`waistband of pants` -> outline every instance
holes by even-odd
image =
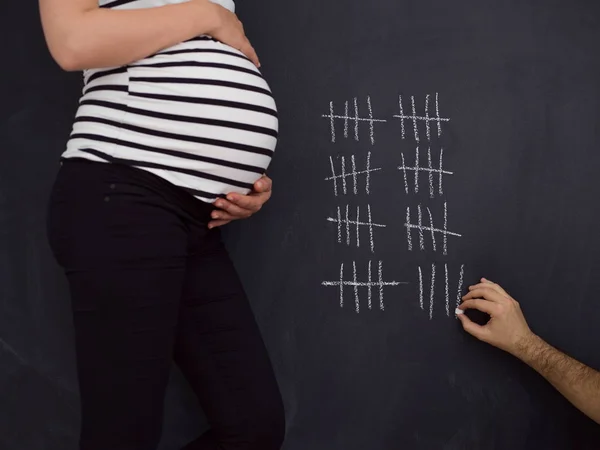
[[[93,161],[82,158],[61,158],[61,169],[73,173],[77,172],[86,181],[104,182],[108,183],[125,181],[147,189],[184,213],[194,220],[207,224],[211,219],[211,212],[215,209],[214,205],[203,202],[181,188],[172,184],[160,177],[150,172],[130,166],[114,163]]]

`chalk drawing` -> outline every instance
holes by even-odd
[[[462,294],[464,279],[464,265],[465,264],[461,265],[457,291],[456,304],[457,308],[462,302]]]
[[[419,143],[421,139],[418,124],[420,122],[424,122],[426,127],[426,137],[428,141],[431,141],[431,137],[430,122],[436,122],[437,126],[437,134],[439,139],[442,133],[441,122],[450,122],[450,118],[440,116],[439,101],[439,93],[435,93],[435,116],[430,116],[429,111],[430,95],[426,95],[425,100],[424,115],[417,115],[415,100],[415,96],[411,96],[411,105],[412,115],[405,115],[403,104],[403,99],[401,95],[399,97],[399,106],[400,114],[392,116],[401,120],[401,134],[403,140],[406,136],[404,121],[409,119],[413,124],[414,140]]]
[[[411,229],[410,227],[406,227],[407,233],[407,237],[408,251],[412,251],[413,246],[412,245],[412,236]],[[407,207],[406,222],[407,224],[411,223],[410,207]]]
[[[367,227],[369,232],[369,240],[371,253],[374,253],[375,246],[374,233],[374,228],[385,228],[386,225],[372,222],[372,216],[371,207],[368,203],[367,208],[367,222],[360,222],[360,206],[356,206],[356,215],[354,220],[350,219],[349,209],[349,205],[346,205],[345,212],[345,218],[342,218],[341,208],[337,206],[337,213],[336,217],[328,217],[326,221],[337,224],[337,233],[338,237],[337,242],[342,244],[342,225],[345,225],[346,237],[346,245],[350,247],[352,234],[351,227],[355,226],[356,248],[360,248],[360,227]]]
[[[423,311],[424,307],[424,302],[423,297],[424,293],[423,284],[423,277],[421,268],[419,265],[418,269],[419,277],[419,301],[420,307]]]
[[[344,287],[349,287],[353,288],[354,309],[356,313],[360,313],[360,306],[361,302],[359,289],[367,288],[367,306],[370,311],[372,308],[372,288],[378,289],[379,297],[379,310],[385,311],[384,296],[384,288],[408,284],[408,282],[392,281],[384,281],[383,270],[383,262],[378,260],[377,280],[372,279],[371,261],[368,262],[367,273],[367,281],[359,281],[357,276],[356,261],[352,262],[352,280],[344,280],[344,264],[342,263],[340,267],[340,275],[339,280],[333,281],[323,281],[322,285],[328,287],[335,287],[339,288],[340,307],[344,308]]]
[[[419,203],[418,208],[418,223],[417,228],[419,232],[419,238],[420,250],[423,251],[425,250],[424,235],[424,229],[422,221],[422,215],[421,206]]]
[[[448,317],[449,315],[449,282],[448,269],[448,265],[444,263],[445,273],[445,301],[446,313]]]
[[[344,114],[342,115],[335,114],[335,109],[333,100],[329,104],[329,114],[322,115],[323,118],[329,119],[330,126],[331,140],[332,144],[336,142],[336,120],[342,120],[344,124],[344,137],[348,139],[348,128],[349,122],[354,122],[354,141],[360,141],[359,127],[360,123],[368,123],[369,127],[369,138],[371,145],[375,145],[375,134],[374,123],[386,123],[388,119],[378,119],[374,118],[372,104],[370,96],[367,96],[366,102],[367,106],[367,117],[362,117],[359,113],[358,97],[354,97],[353,102],[354,111],[352,116],[350,115],[348,102],[344,102]]]
[[[419,159],[419,148],[417,145],[415,152],[415,159],[414,166],[407,166],[404,153],[401,154],[402,165],[397,168],[403,172],[404,180],[405,193],[409,195],[409,188],[407,172],[414,172],[414,193],[419,193],[419,172],[428,172],[429,190],[430,199],[435,197],[434,177],[437,173],[438,177],[438,187],[437,191],[440,197],[444,194],[443,189],[443,175],[454,175],[454,172],[443,169],[443,147],[440,151],[439,165],[436,169],[433,165],[431,147],[428,147],[427,158],[427,166],[421,166]]]
[[[435,292],[436,286],[436,264],[432,262],[430,270],[429,306],[429,320],[433,319],[436,300]],[[450,285],[449,268],[447,262],[444,265],[444,306],[446,316],[450,318]],[[419,305],[420,309],[424,310],[424,290],[423,269],[418,265],[419,301]],[[464,264],[460,266],[460,272],[458,276],[458,283],[457,298],[461,298],[464,273]],[[457,303],[458,306],[461,303]]]
[[[432,264],[431,269],[431,276],[430,281],[431,279],[430,294],[429,316],[430,321],[433,317],[434,298],[435,294],[435,280],[436,270],[435,264]]]
[[[347,178],[351,178],[352,188],[351,192],[355,195],[359,195],[359,176],[364,176],[365,182],[364,187],[364,191],[368,196],[370,193],[370,183],[371,173],[382,170],[382,168],[371,168],[371,152],[368,152],[366,158],[366,168],[363,170],[357,170],[356,160],[355,155],[351,155],[350,162],[352,171],[348,172],[346,166],[346,162],[347,160],[345,156],[341,156],[340,161],[340,166],[339,175],[336,171],[336,165],[333,157],[329,156],[331,172],[331,176],[325,178],[325,181],[332,181],[334,193],[335,196],[348,194],[348,187]],[[338,181],[341,181],[341,186],[339,185]]]
[[[418,230],[419,234],[420,250],[423,251],[426,249],[425,243],[424,232],[430,232],[432,239],[432,248],[435,252],[437,248],[435,240],[435,234],[438,233],[443,235],[443,254],[447,256],[448,252],[447,244],[448,236],[458,237],[462,237],[462,235],[448,230],[448,225],[447,202],[444,202],[444,224],[443,229],[437,228],[434,226],[431,213],[429,218],[430,222],[429,226],[424,226],[422,219],[421,205],[417,205],[418,220],[416,224],[411,222],[410,206],[407,207],[406,222],[404,225],[407,229],[407,240],[409,252],[412,249],[412,243],[411,230],[414,229]]]

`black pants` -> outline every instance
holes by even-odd
[[[160,440],[164,398],[172,360],[177,363],[193,389],[210,423],[211,429],[184,449],[193,450],[278,450],[282,444],[284,429],[283,406],[270,361],[246,296],[217,230],[209,231],[207,227],[211,207],[158,177],[138,169],[104,163],[66,160],[61,168],[51,196],[48,221],[49,240],[58,262],[64,267],[70,285],[76,338],[76,350],[82,409],[81,450],[154,450]]]

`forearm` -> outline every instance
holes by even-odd
[[[523,342],[513,354],[530,366],[539,373],[549,382],[571,403],[595,422],[600,423],[600,372],[593,369],[581,363],[556,349],[537,336],[533,335]]]
[[[152,8],[133,10],[115,10],[96,8],[75,12],[44,9],[44,2],[40,3],[45,33],[49,48],[56,61],[66,70],[79,70],[90,68],[121,66],[146,57],[158,51],[209,31],[217,25],[218,16],[214,12],[214,5],[206,1],[195,1]]]

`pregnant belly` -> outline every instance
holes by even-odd
[[[268,85],[256,67],[237,50],[215,41],[199,38],[175,46],[127,67],[127,92],[121,97],[124,104],[118,123],[118,129],[114,130],[116,144],[111,147],[111,156],[117,160],[124,160],[156,172],[178,185],[219,195],[234,191],[246,193],[269,165],[277,143],[278,125],[276,105]],[[89,94],[84,95],[82,109],[99,111],[98,97],[103,91],[95,90],[93,81],[87,87]]]

